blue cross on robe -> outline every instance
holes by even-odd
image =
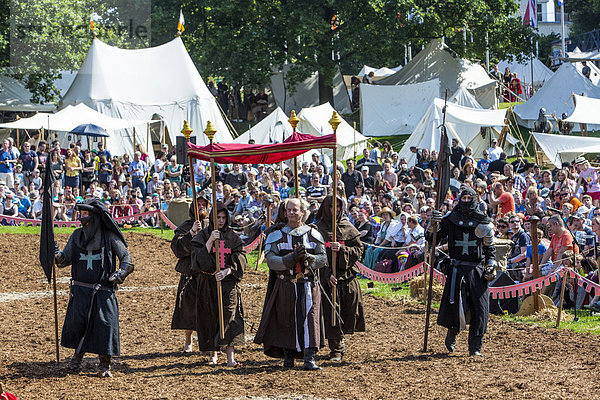
[[[462,247],[462,255],[468,255],[469,253],[469,247],[476,247],[477,245],[477,241],[475,240],[469,241],[469,233],[463,233],[463,240],[461,241],[455,241],[455,245],[458,247]]]
[[[93,270],[93,261],[97,261],[101,260],[101,253],[94,255],[92,250],[88,250],[87,255],[80,253],[80,260],[84,260],[87,261],[87,270]]]

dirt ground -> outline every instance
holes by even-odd
[[[45,281],[38,260],[39,238],[33,235],[0,235],[0,274],[2,281],[0,304],[2,350],[0,356],[0,380],[6,390],[16,394],[19,399],[206,399],[210,398],[361,399],[425,398],[430,399],[494,398],[587,399],[600,398],[597,383],[600,371],[597,361],[600,347],[600,337],[581,335],[568,331],[539,328],[530,325],[511,323],[492,317],[483,350],[486,358],[476,360],[467,356],[466,334],[460,334],[456,352],[448,356],[443,344],[444,331],[433,324],[430,332],[430,352],[422,353],[424,306],[365,296],[367,332],[347,337],[347,354],[342,364],[335,364],[319,359],[323,371],[282,370],[280,361],[267,358],[259,347],[251,342],[253,335],[247,328],[248,343],[240,349],[237,360],[245,365],[237,369],[225,367],[223,355],[217,367],[207,365],[207,357],[196,352],[188,356],[182,355],[183,333],[169,330],[178,277],[174,270],[175,260],[167,241],[149,235],[127,234],[136,269],[118,294],[120,310],[121,356],[115,358],[113,365],[114,379],[101,379],[95,376],[97,359],[86,355],[83,372],[78,375],[67,375],[64,370],[73,350],[60,348],[61,364],[56,367],[51,288]],[[265,273],[248,271],[242,283],[244,306],[248,320],[258,327],[266,283]],[[59,329],[66,309],[69,269],[59,270]],[[60,236],[56,238],[62,246],[68,237]]]

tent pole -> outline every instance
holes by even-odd
[[[133,152],[137,151],[136,140],[136,129],[134,126],[133,131]]]
[[[332,190],[332,235],[331,239],[333,242],[337,242],[337,186],[338,182],[337,169],[337,136],[336,139],[336,144],[333,149],[333,169],[332,173],[333,175]],[[337,286],[332,286],[332,297],[331,326],[337,326]],[[333,129],[334,137],[336,134],[337,128],[341,122],[341,120],[335,110],[329,122]],[[337,262],[337,252],[332,251],[332,262],[331,269],[333,277],[337,278],[336,274]]]
[[[294,189],[295,193],[294,193],[296,198],[300,198],[299,188],[298,167],[298,162],[297,157],[294,157]],[[295,110],[291,110],[290,117],[288,121],[289,122],[293,129],[293,133],[297,132],[296,131],[297,125],[300,120],[299,119],[296,115]]]
[[[151,136],[150,133],[150,123],[147,123],[147,139],[146,152],[149,153],[150,151]]]

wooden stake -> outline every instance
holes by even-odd
[[[540,274],[538,258],[538,243],[537,228],[539,220],[539,217],[533,215],[529,220],[531,224],[530,230],[530,234],[532,245],[532,253],[533,275],[534,280],[540,277]],[[539,311],[540,307],[539,308],[540,301],[539,303],[540,290],[538,289],[533,293],[534,299],[534,312]]]
[[[565,273],[562,278],[561,286],[560,299],[556,324],[557,329],[560,325],[561,317],[563,306],[564,296],[566,284],[566,281],[569,275],[570,269],[570,268],[565,271]]]
[[[214,158],[211,158],[211,183],[213,207],[213,226],[215,230],[218,230],[217,208],[216,187],[216,178],[215,163]],[[223,309],[222,286],[220,281],[217,281],[217,290],[219,326],[220,338],[224,340],[224,322]],[[215,254],[216,272],[219,272],[219,240],[215,240],[214,246],[215,250]],[[212,140],[211,143],[212,146]]]
[[[57,297],[56,274],[56,264],[57,263],[53,262],[52,269],[53,291],[54,314],[55,326],[55,335],[56,357],[56,361],[58,367],[60,364],[60,347],[58,333],[58,324],[57,301]]]
[[[332,200],[333,204],[332,223],[332,241],[337,243],[337,172],[337,143],[333,150],[333,193]],[[337,285],[332,288],[332,311],[331,316],[332,326],[337,326],[337,317],[336,313],[337,303]],[[336,273],[337,261],[337,252],[332,251],[332,266],[331,264],[332,275],[337,279]],[[334,129],[334,134],[336,133]]]
[[[298,174],[299,176],[298,168],[298,164],[297,157],[294,157],[294,182],[295,196],[296,198],[300,198],[299,189],[299,179]]]

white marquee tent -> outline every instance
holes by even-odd
[[[498,65],[499,72],[504,73],[506,67],[508,67],[511,72],[516,72],[518,77],[521,81],[523,83],[527,85],[531,85],[532,79],[532,63],[533,65],[533,78],[534,86],[541,86],[550,79],[553,74],[553,72],[537,58],[532,58],[524,55],[521,63],[516,60],[504,60],[499,62]]]
[[[302,109],[298,116],[300,122],[297,128],[300,132],[317,136],[327,135],[333,133],[332,127],[328,122],[332,117],[334,109],[328,102],[316,107],[310,107]],[[338,160],[345,160],[354,157],[354,150],[359,156],[367,145],[368,138],[364,136],[359,132],[354,130],[353,127],[340,117],[342,121],[337,130],[338,154]],[[331,158],[332,150],[328,149],[323,152]]]
[[[129,120],[109,117],[94,110],[83,104],[79,104],[76,106],[68,106],[56,113],[40,113],[28,118],[24,118],[10,123],[0,124],[0,128],[31,130],[39,130],[43,129],[55,132],[68,132],[79,125],[91,123],[99,126],[107,130],[110,136],[106,140],[107,148],[112,154],[119,155],[126,153],[132,154],[134,148],[133,144],[134,140],[132,135],[125,134],[125,129],[136,127],[140,128],[140,132],[135,137],[136,143],[139,143],[143,149],[149,149],[146,132],[146,124],[156,121],[140,120]],[[69,144],[65,134],[60,134],[59,139],[62,146],[66,148]],[[86,141],[82,141],[83,148],[86,148]],[[153,158],[153,152],[149,151],[149,155]]]
[[[600,153],[600,138],[576,136],[563,136],[555,134],[532,133],[536,141],[549,160],[557,167],[561,167],[562,162],[568,161],[572,161],[579,156],[586,153]]]
[[[532,129],[538,117],[541,108],[545,108],[547,116],[553,114],[558,120],[563,113],[570,115],[574,108],[571,98],[571,93],[594,98],[600,98],[600,87],[593,85],[591,81],[581,75],[572,63],[564,63],[544,85],[541,89],[537,92],[525,103],[515,106],[514,111],[518,118],[520,123]],[[579,130],[577,124],[574,129]]]
[[[208,140],[203,132],[208,120],[212,122],[217,131],[214,141],[224,143],[231,143],[233,139],[214,98],[203,81],[185,48],[181,39],[178,37],[167,43],[153,48],[128,50],[110,46],[95,38],[86,57],[71,86],[62,101],[62,107],[83,103],[103,114],[117,118],[140,120],[150,120],[156,114],[162,117],[168,129],[170,143],[174,144],[184,121],[188,121],[198,144],[208,144]],[[125,135],[131,135],[133,131],[129,130]]]
[[[287,115],[293,110],[297,111],[303,108],[318,106],[320,103],[319,78],[319,73],[315,72],[307,79],[297,84],[294,91],[290,90],[290,86],[285,76],[294,66],[287,64],[280,71],[274,72],[271,76],[271,90],[276,106],[281,108]],[[340,113],[348,114],[352,112],[350,102],[350,98],[342,75],[338,68],[333,79],[333,103],[335,109]]]
[[[493,110],[475,109],[448,103],[446,115],[446,124],[449,140],[456,137],[462,147],[471,146],[475,157],[481,157],[484,150],[490,147],[492,137],[498,137],[498,130],[504,123],[507,109]],[[416,163],[416,155],[410,151],[411,147],[434,149],[439,151],[440,133],[440,127],[444,118],[443,114],[444,100],[436,98],[398,154],[400,158],[405,157],[410,165]],[[512,154],[515,145],[518,141],[508,134],[504,149],[507,154]],[[481,133],[481,127],[489,127],[488,132],[492,132],[491,137],[488,133],[484,138]]]
[[[575,104],[574,112],[565,120],[569,122],[591,125],[600,125],[600,113],[598,112],[600,109],[600,99],[580,96],[575,94],[574,96]]]
[[[484,109],[477,101],[474,95],[469,92],[465,87],[461,86],[448,101],[462,106],[471,108],[480,109]]]
[[[600,61],[600,52],[582,52],[577,46],[573,52],[567,52],[567,59],[572,62],[581,74],[583,67],[582,61],[587,60],[587,66],[591,68],[590,79],[594,85],[598,85],[600,81],[600,69],[594,63]]]
[[[278,107],[269,115],[234,140],[235,143],[247,144],[250,139],[254,139],[256,144],[267,144],[280,143],[292,134],[293,130],[287,119],[289,119],[282,109]]]
[[[371,72],[373,72],[375,78],[384,77],[391,75],[400,70],[403,67],[400,65],[393,68],[383,67],[379,68],[375,68],[365,65],[364,65],[360,71],[357,76],[362,78],[364,75],[368,75]]]
[[[388,86],[360,84],[360,100],[361,104],[360,111],[362,132],[367,136],[378,136],[407,135],[413,132],[418,123],[440,91],[440,82],[437,78],[430,81],[404,85],[394,85]]]
[[[443,97],[446,89],[453,94],[460,86],[464,86],[475,94],[478,102],[485,108],[492,108],[496,106],[496,97],[495,93],[496,81],[490,78],[484,68],[479,65],[458,57],[440,39],[434,39],[430,43],[399,71],[392,75],[377,81],[378,85],[404,85],[428,81],[434,79],[440,79],[440,90],[439,97]]]

